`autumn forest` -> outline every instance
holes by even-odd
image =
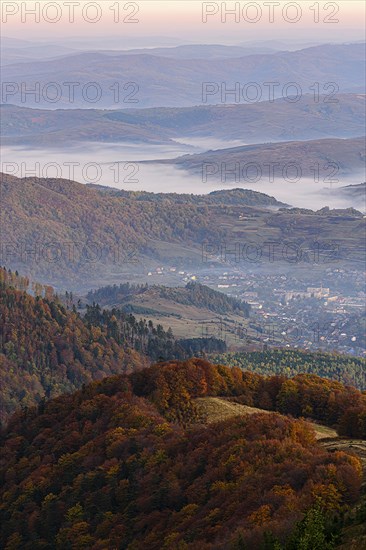
[[[172,332],[116,308],[104,309],[95,302],[81,313],[69,297],[58,296],[50,285],[31,284],[28,278],[4,268],[1,272],[0,360],[2,417],[0,474],[1,484],[1,549],[145,549],[215,549],[311,550],[336,548],[342,541],[344,530],[360,523],[366,516],[362,487],[365,465],[361,453],[327,450],[318,439],[318,429],[332,430],[341,441],[366,440],[366,396],[362,379],[365,367],[363,361],[336,356],[278,350],[237,356],[212,354],[212,360],[188,357],[187,351]],[[211,423],[197,402],[214,397],[254,412]],[[191,285],[189,292],[205,297],[205,292]],[[344,373],[354,378],[355,384],[348,384]]]

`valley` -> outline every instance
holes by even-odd
[[[365,6],[360,2],[266,3],[184,2],[71,2],[2,4],[0,131],[2,149],[0,172],[0,546],[3,550],[362,550],[366,545],[366,486],[365,97]]]

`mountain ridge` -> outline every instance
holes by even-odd
[[[67,290],[83,287],[85,291],[96,286],[131,280],[162,265],[199,269],[209,266],[203,254],[207,243],[215,249],[228,242],[250,242],[262,248],[267,241],[292,242],[310,251],[316,235],[317,242],[336,242],[340,257],[336,260],[358,266],[362,263],[364,240],[364,221],[361,214],[355,211],[322,209],[316,212],[299,209],[274,208],[273,198],[250,191],[241,195],[244,200],[237,206],[232,196],[227,205],[222,200],[226,193],[216,202],[201,204],[189,195],[146,195],[147,200],[138,200],[139,194],[127,192],[127,197],[109,194],[96,188],[68,180],[27,178],[21,179],[3,173],[0,180],[2,201],[1,216],[1,263],[35,278]],[[342,230],[336,231],[335,220],[342,220]],[[303,253],[303,261],[307,262],[307,254]],[[217,261],[213,256],[210,261]]]
[[[51,61],[34,61],[26,67],[23,63],[3,66],[3,79],[19,85],[25,79],[30,87],[37,81],[42,86],[50,82],[77,82],[81,85],[97,81],[105,93],[99,100],[102,107],[111,107],[114,103],[113,94],[106,93],[114,83],[137,83],[139,90],[139,101],[142,107],[157,106],[186,106],[202,103],[202,84],[206,82],[227,82],[229,89],[238,79],[237,75],[241,75],[243,85],[249,82],[279,82],[281,88],[279,93],[275,90],[275,96],[287,95],[281,89],[290,82],[295,82],[304,89],[308,89],[316,82],[324,83],[336,82],[338,89],[343,92],[364,91],[364,44],[359,44],[323,45],[290,52],[276,52],[268,54],[249,55],[241,58],[215,59],[176,59],[145,54],[136,55],[121,53],[111,56],[105,55],[99,51],[95,53],[84,52]],[[74,100],[74,106],[85,106],[85,98],[78,94]],[[60,102],[64,105],[70,102],[66,96],[61,95]],[[40,105],[49,105],[49,101],[41,95]],[[20,104],[20,98],[15,97],[16,103]],[[29,102],[29,106],[37,103]]]
[[[324,103],[325,96],[320,96],[320,102],[315,102],[311,95],[303,96],[297,103],[290,103],[283,98],[249,104],[231,104],[201,105],[190,107],[175,107],[136,109],[59,109],[51,110],[4,104],[0,107],[1,113],[1,133],[3,146],[25,144],[35,147],[55,148],[75,142],[132,142],[171,143],[177,140],[181,145],[189,138],[206,138],[226,140],[240,140],[245,144],[249,144],[330,138],[351,138],[364,135],[365,106],[365,96],[361,94],[337,94],[335,103]]]

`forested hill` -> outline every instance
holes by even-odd
[[[3,419],[16,408],[30,406],[41,400],[65,392],[72,391],[91,381],[109,375],[131,371],[148,365],[148,359],[124,343],[116,341],[106,327],[86,323],[75,310],[68,310],[54,298],[51,287],[34,286],[35,297],[26,292],[30,281],[26,278],[0,269],[0,382],[1,402],[0,417]]]
[[[108,187],[91,184],[87,185],[93,188],[103,194],[131,199],[138,201],[142,201],[161,202],[175,204],[188,204],[202,206],[219,205],[223,206],[227,205],[240,206],[263,206],[282,207],[286,205],[279,201],[272,196],[256,191],[249,189],[235,188],[233,189],[213,191],[204,195],[198,195],[191,193],[156,193],[144,191],[135,191],[119,190]]]
[[[226,351],[222,342],[213,338],[201,339],[176,340],[171,330],[165,331],[161,326],[129,314],[118,308],[105,310],[95,303],[87,307],[86,312],[82,315],[73,307],[68,309],[54,294],[52,287],[36,284],[32,285],[32,294],[28,293],[29,279],[0,268],[0,353],[1,417],[5,418],[17,407],[31,406],[43,399],[79,388],[84,384],[111,374],[130,372],[146,366],[152,361],[187,358],[190,354],[204,351],[211,353]],[[301,373],[317,374],[365,389],[365,360],[346,356],[314,353],[306,353],[293,350],[274,350],[247,354],[227,354],[216,356],[215,361],[264,374],[277,374],[291,376]],[[191,283],[187,291],[193,300],[195,293],[207,288]]]
[[[157,364],[149,368],[130,375],[134,391],[137,395],[151,399],[161,413],[166,416],[169,420],[187,424],[197,421],[198,414],[194,401],[196,397],[217,396],[224,396],[243,404],[298,417],[305,417],[337,429],[340,434],[352,437],[366,438],[366,393],[362,393],[354,387],[341,385],[338,381],[327,380],[314,374],[299,374],[292,378],[281,375],[265,376],[220,364],[216,365],[201,359],[191,359],[185,362],[169,362]]]
[[[189,341],[180,345],[170,330],[164,331],[162,327],[118,310],[104,311],[96,304],[90,305],[82,317],[74,306],[70,309],[61,303],[50,285],[32,284],[32,294],[28,293],[30,285],[29,279],[4,269],[0,269],[0,392],[1,396],[0,419],[4,419],[18,407],[31,406],[43,399],[74,390],[84,384],[112,374],[125,373],[147,366],[152,361],[175,358],[182,359],[188,357]],[[200,341],[201,347],[207,346],[209,351],[224,350],[215,339]]]
[[[275,374],[289,376],[294,376],[300,373],[308,373],[339,381],[347,385],[351,385],[356,387],[363,391],[366,391],[366,359],[333,353],[311,352],[281,349],[281,350],[271,349],[273,350],[260,351],[245,353],[228,353],[212,356],[211,359],[214,363],[221,363],[230,366],[236,366],[244,370],[248,370],[263,375],[270,375]]]
[[[308,423],[278,414],[258,414],[234,418],[207,426],[196,422],[194,399],[208,395],[227,395],[245,402],[260,400],[270,408],[275,404],[281,412],[318,418],[337,424],[346,432],[366,414],[365,396],[338,383],[307,376],[292,380],[276,377],[270,379],[198,360],[164,363],[134,374],[116,376],[94,383],[71,395],[65,395],[14,415],[1,435],[0,477],[1,481],[0,546],[6,550],[41,548],[46,550],[87,549],[215,550],[222,549],[313,550],[334,548],[334,536],[339,535],[345,511],[358,500],[361,483],[361,463],[356,457],[343,452],[330,453],[317,444],[313,430]]]
[[[339,266],[343,265],[359,267],[363,257],[364,239],[364,220],[346,211],[336,217],[342,216],[342,229],[335,225],[332,211],[288,213],[286,208],[278,212],[270,197],[235,190],[211,193],[202,204],[190,195],[181,195],[179,200],[174,196],[149,194],[139,201],[139,194],[129,193],[114,196],[78,182],[54,178],[19,178],[1,173],[2,241],[8,245],[1,252],[0,261],[12,269],[25,272],[41,282],[47,282],[67,290],[88,290],[109,283],[130,280],[161,265],[181,267],[194,266],[197,271],[209,263],[224,263],[219,253],[230,243],[250,243],[260,248],[270,241],[297,244],[304,252],[302,260],[310,267],[312,263],[310,251],[315,243],[329,244],[329,238],[337,244]],[[263,266],[273,268],[272,264],[263,258]],[[329,266],[328,261],[319,264],[323,270]],[[288,267],[288,262],[282,257],[281,262]]]
[[[47,398],[77,389],[82,385],[112,374],[127,373],[145,367],[154,361],[189,358],[196,350],[202,353],[221,353],[226,351],[226,343],[215,338],[188,338],[184,340],[176,339],[171,329],[164,330],[162,326],[135,316],[118,308],[104,309],[94,302],[81,313],[76,308],[71,299],[62,301],[54,292],[53,286],[30,283],[28,278],[0,267],[0,421],[4,419],[18,407],[27,407]]]
[[[97,302],[102,305],[108,305],[128,303],[130,299],[137,295],[141,297],[153,295],[156,299],[160,298],[164,298],[176,303],[186,305],[193,305],[199,308],[205,308],[219,314],[236,313],[248,317],[249,315],[250,307],[247,303],[225,295],[206,286],[195,282],[190,282],[184,287],[175,287],[139,285],[132,285],[128,283],[104,287],[94,291],[89,292],[87,296],[87,300]]]

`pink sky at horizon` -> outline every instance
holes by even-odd
[[[264,40],[284,38],[303,39],[318,41],[324,37],[324,41],[361,40],[366,37],[363,25],[365,18],[365,3],[361,0],[340,0],[336,2],[305,0],[294,2],[280,0],[276,2],[256,1],[203,2],[199,0],[139,0],[135,2],[108,0],[101,0],[94,2],[87,0],[54,2],[47,0],[40,1],[12,2],[3,0],[1,9],[2,35],[14,38],[34,39],[105,36],[139,37],[148,35],[174,37],[186,41],[234,43],[255,40]],[[237,23],[232,15],[228,14],[226,22],[222,21],[223,14],[221,4],[225,4],[228,11],[237,8]],[[26,10],[36,9],[40,20],[35,22],[35,16]],[[319,22],[315,22],[316,6],[319,6]],[[269,4],[273,5],[273,22],[270,22],[270,8]],[[74,8],[74,22],[70,22],[70,10]],[[287,22],[282,14],[287,10]],[[207,12],[206,22],[201,21]],[[123,21],[124,17],[132,22]],[[325,22],[326,16],[331,21]],[[89,22],[95,18],[96,22]]]

